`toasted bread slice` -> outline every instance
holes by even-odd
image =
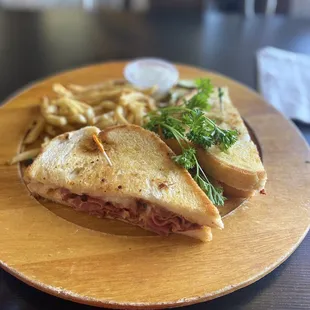
[[[200,229],[181,232],[194,237],[206,240],[212,239],[209,227],[223,228],[223,224],[217,209],[199,187],[186,170],[178,166],[171,158],[173,154],[167,145],[156,135],[138,126],[132,125],[123,125],[109,128],[101,132],[97,127],[86,127],[74,132],[67,133],[54,138],[26,171],[25,179],[31,191],[47,198],[66,204],[61,198],[58,189],[64,189],[73,194],[82,196],[86,194],[92,197],[105,197],[105,199],[114,203],[130,205],[133,201],[143,201],[153,206],[162,208],[200,226]],[[98,149],[92,138],[93,133],[99,135],[105,150],[112,163],[111,167]]]
[[[220,127],[226,129],[236,129],[239,134],[237,142],[225,152],[220,151],[218,147],[213,146],[207,151],[197,148],[199,160],[205,172],[217,180],[224,183],[230,187],[237,189],[237,190],[247,192],[252,195],[254,191],[259,191],[263,189],[267,179],[267,175],[262,163],[256,146],[251,139],[247,129],[238,111],[231,102],[227,88],[222,88],[223,93],[222,102],[222,112],[217,88],[211,98],[212,106],[210,112],[207,112],[207,116],[215,120]]]
[[[217,146],[213,146],[207,150],[196,146],[198,160],[205,172],[216,180],[224,184],[224,188],[226,187],[234,196],[247,197],[252,196],[255,192],[263,189],[267,179],[267,175],[260,158],[256,145],[252,142],[247,129],[238,111],[233,105],[229,97],[228,88],[222,88],[223,93],[222,100],[222,109],[219,97],[217,87],[210,98],[211,110],[205,114],[217,123],[222,129],[235,129],[239,132],[238,140],[234,145],[229,148],[227,152],[222,152]],[[171,147],[174,152],[178,153],[180,150],[177,144],[172,140],[166,140],[167,144]],[[193,91],[187,96],[187,100],[197,92]]]

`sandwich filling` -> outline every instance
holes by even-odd
[[[72,193],[66,189],[60,189],[61,198],[64,203],[69,205],[78,211],[86,212],[91,215],[94,215],[101,218],[109,218],[121,220],[161,235],[167,235],[173,232],[182,232],[192,230],[200,229],[203,227],[198,224],[192,223],[181,216],[164,209],[149,202],[147,202],[141,199],[129,199],[126,203],[114,202],[107,198],[101,197],[93,197],[85,194],[79,195]]]
[[[31,182],[27,185],[30,191],[48,199],[68,205],[77,211],[81,211],[102,218],[107,218],[120,220],[132,224],[161,235],[167,235],[173,232],[183,232],[202,229],[202,226],[196,223],[192,223],[183,217],[165,209],[157,205],[139,198],[129,198],[111,195],[109,196],[96,197],[85,194],[76,194],[64,188],[56,188],[37,182]]]

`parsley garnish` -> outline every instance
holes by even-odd
[[[211,106],[208,104],[208,100],[213,90],[212,84],[211,83],[209,79],[197,79],[196,84],[198,89],[198,93],[191,98],[186,104],[187,109],[191,109],[198,108],[204,110],[209,110]]]
[[[145,127],[150,130],[159,133],[161,132],[166,139],[176,139],[182,150],[181,154],[173,157],[174,161],[178,164],[191,171],[194,179],[197,183],[208,196],[212,203],[219,206],[224,205],[223,189],[219,187],[215,187],[209,180],[198,162],[196,155],[196,150],[191,146],[190,142],[200,146],[206,149],[216,144],[222,151],[227,151],[229,147],[237,141],[237,131],[233,130],[225,130],[220,128],[210,119],[205,115],[204,111],[208,111],[210,107],[208,100],[213,90],[213,88],[209,79],[200,79],[196,81],[198,93],[189,100],[178,106],[168,106],[148,114],[149,120]]]

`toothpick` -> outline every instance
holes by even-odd
[[[105,151],[103,146],[101,142],[96,134],[92,134],[94,135],[92,136],[94,141],[95,142],[99,149],[103,154],[109,165],[112,167],[112,163],[110,159]]]

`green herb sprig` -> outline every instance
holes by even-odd
[[[162,133],[165,139],[176,139],[182,150],[181,154],[173,157],[175,162],[186,169],[191,171],[194,179],[197,183],[208,196],[212,203],[219,206],[223,205],[225,199],[222,187],[215,187],[209,180],[198,162],[195,148],[192,147],[190,143],[193,143],[206,149],[216,144],[222,151],[227,151],[229,147],[237,141],[237,132],[234,130],[225,130],[220,128],[210,119],[206,116],[204,112],[210,110],[209,98],[213,90],[213,88],[209,79],[200,79],[196,81],[198,93],[189,100],[178,106],[168,106],[148,114],[149,119],[145,127],[148,129],[157,133]]]

